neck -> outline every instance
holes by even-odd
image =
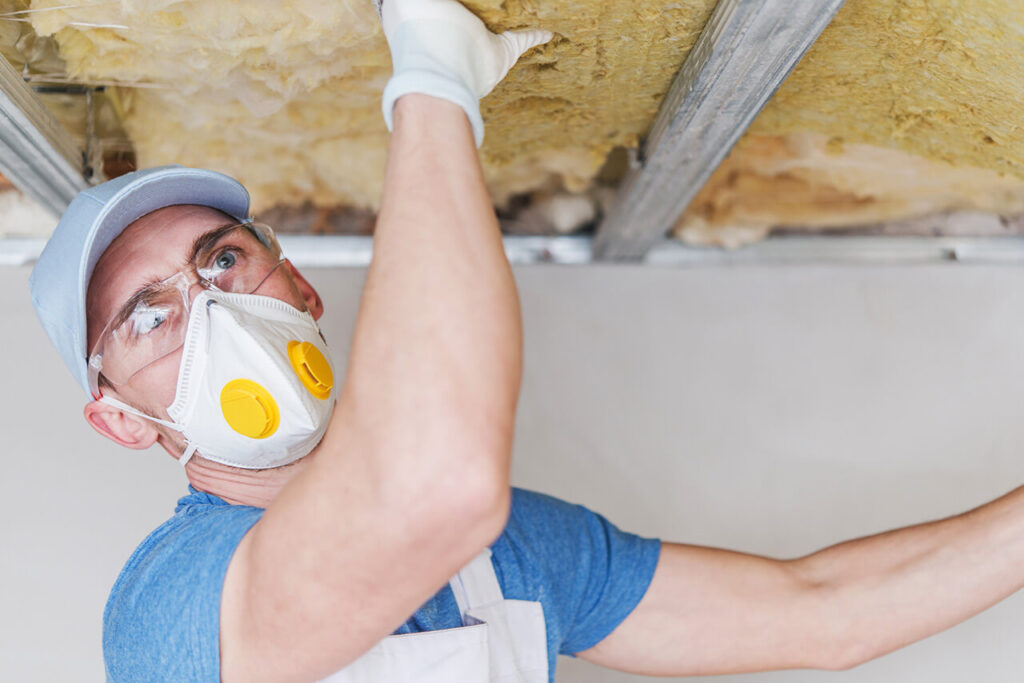
[[[185,466],[186,475],[194,489],[217,496],[230,504],[252,506],[266,508],[286,484],[307,465],[309,456],[285,466],[262,470],[250,470],[238,468],[207,460],[197,453]]]

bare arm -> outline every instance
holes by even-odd
[[[782,561],[707,548],[665,544],[651,587],[635,611],[605,640],[579,656],[605,666],[650,675],[703,675],[792,668],[847,669],[948,628],[989,607],[1024,586],[1024,489],[1019,489],[987,505],[955,517],[847,542],[796,560]]]
[[[238,547],[226,575],[221,612],[222,679],[226,680],[312,680],[339,670],[396,628],[476,553],[500,533],[508,513],[508,479],[514,415],[521,375],[521,335],[518,299],[465,113],[448,102],[416,94],[402,97],[397,104],[374,255],[365,287],[344,388],[327,435],[310,462],[282,491]]]

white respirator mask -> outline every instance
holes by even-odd
[[[175,398],[167,411],[173,422],[152,418],[113,398],[100,398],[106,403],[182,432],[188,444],[179,461],[184,466],[195,452],[212,461],[244,469],[268,469],[292,463],[312,451],[326,431],[336,398],[333,369],[328,349],[317,324],[310,311],[301,311],[279,299],[260,295],[204,290],[192,300],[177,381]]]

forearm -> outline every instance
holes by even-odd
[[[405,96],[397,103],[381,208],[375,232],[374,251],[356,327],[344,397],[389,445],[377,454],[390,471],[492,472],[507,479],[515,410],[520,385],[522,341],[518,298],[468,122],[462,110],[448,102],[417,94]]]
[[[936,633],[974,615],[1024,586],[1024,488],[984,506],[956,517],[842,543],[800,559],[784,561],[715,549],[665,543],[648,592],[633,612],[609,637],[580,656],[605,666],[648,675],[706,675],[797,668],[844,669]]]
[[[809,593],[813,607],[808,609],[808,634],[816,630],[823,645],[839,645],[844,654],[839,666],[849,666],[876,657],[952,626],[994,604],[1024,586],[1024,489],[1020,489],[977,509],[952,518],[843,543],[787,564],[813,589]]]

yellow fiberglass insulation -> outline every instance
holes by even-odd
[[[763,236],[772,225],[814,229],[883,222],[954,209],[976,209],[1006,214],[1024,213],[1024,25],[1020,0],[849,0],[703,189],[676,227],[676,234],[691,242],[718,243],[725,239],[739,243]]]
[[[974,208],[1003,213],[1024,212],[1024,22],[1019,21],[1020,0],[849,0],[681,219],[675,233],[693,241],[721,243],[729,230],[756,238],[775,225],[824,228],[903,218],[947,209]],[[92,0],[83,6],[64,0],[34,0],[32,22],[39,36],[55,36],[69,73],[84,80],[125,81],[136,86],[116,89],[122,113],[142,167],[173,162],[216,168],[236,176],[252,190],[256,209],[279,203],[374,207],[379,191],[387,142],[378,99],[390,71],[389,57],[370,0]],[[466,0],[493,30],[542,26],[557,34],[553,42],[530,52],[481,106],[488,127],[482,157],[495,200],[501,204],[513,193],[541,189],[586,189],[612,147],[636,145],[651,123],[661,99],[715,4],[715,0]]]
[[[370,0],[124,0],[60,9],[68,0],[36,0],[34,9],[55,8],[32,15],[37,33],[56,36],[69,72],[78,78],[126,81],[138,87],[119,89],[122,113],[142,167],[174,162],[218,169],[238,177],[252,191],[256,208],[308,200],[324,206],[343,204],[372,208],[378,200],[387,141],[379,104],[381,91],[390,73],[390,58]],[[686,0],[670,3],[581,2],[577,0],[473,0],[466,3],[495,30],[539,26],[555,32],[555,41],[530,52],[481,106],[488,127],[482,153],[487,178],[498,204],[517,192],[561,186],[584,190],[615,145],[637,145],[682,59],[702,29],[715,0]]]

